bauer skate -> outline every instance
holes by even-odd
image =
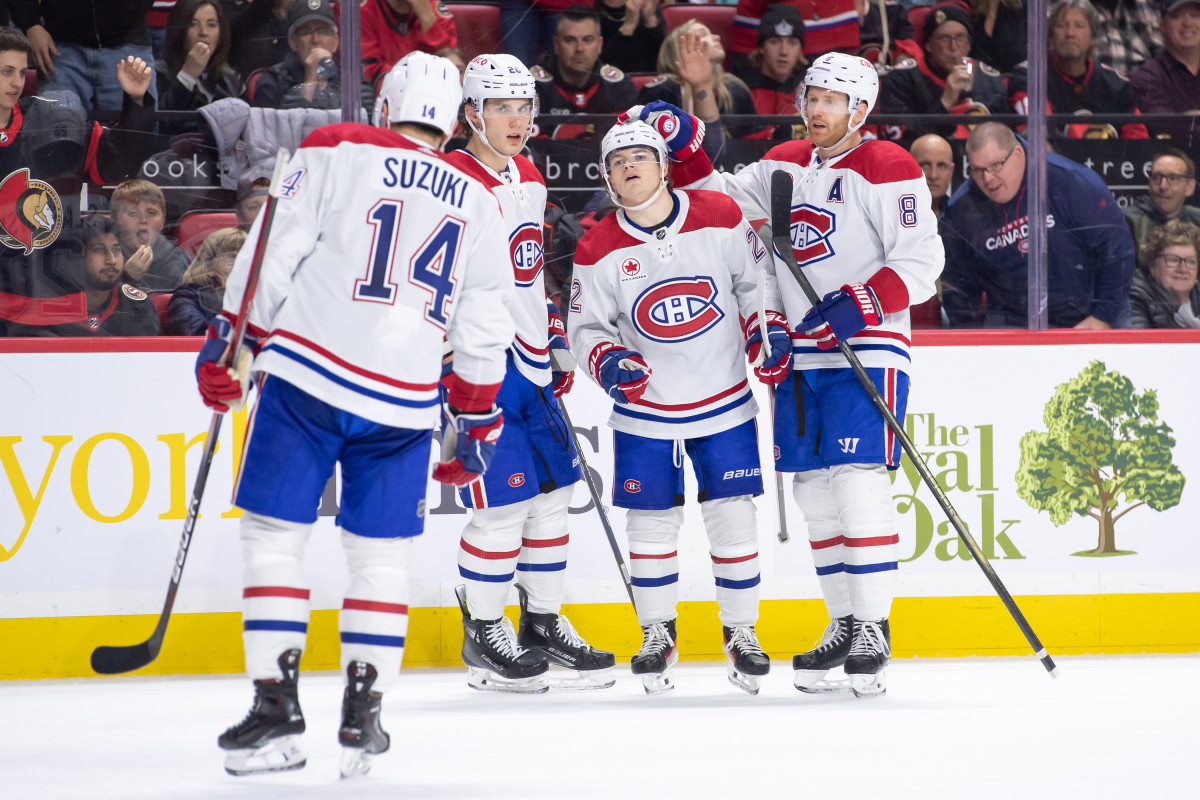
[[[760,689],[761,676],[768,674],[770,667],[770,658],[761,648],[756,637],[754,626],[723,627],[724,643],[724,651],[730,660],[727,670],[727,676],[730,683],[751,695],[757,695]]]
[[[563,667],[574,672],[573,678],[557,679],[553,671],[547,675],[550,690],[585,690],[607,688],[616,684],[612,671],[616,661],[613,653],[594,649],[581,638],[565,616],[548,613],[537,613],[528,611],[528,594],[521,585],[517,584],[521,610],[517,641],[520,646],[542,656],[549,664]]]
[[[890,661],[890,629],[887,618],[877,621],[862,621],[854,618],[851,647],[844,666],[855,695],[860,698],[881,696],[886,693],[886,669]]]
[[[305,730],[305,723],[298,700],[297,681],[301,650],[293,649],[281,654],[278,661],[282,674],[282,679],[254,681],[255,695],[253,706],[242,721],[226,730],[218,739],[218,746],[226,751],[225,768],[229,774],[237,776],[298,769],[305,766],[306,758],[300,747],[300,736]]]
[[[510,622],[504,617],[493,620],[476,620],[471,617],[467,607],[465,586],[458,586],[455,591],[463,614],[464,635],[462,658],[468,669],[468,685],[480,690],[519,693],[544,693],[548,691],[548,683],[545,674],[549,668],[547,660],[540,654],[526,649],[519,645]]]
[[[376,669],[371,664],[360,661],[351,661],[347,667],[347,682],[343,698],[341,723],[338,735],[339,742],[343,748],[340,764],[340,772],[342,779],[366,774],[370,770],[373,757],[388,750],[390,746],[390,736],[381,728],[380,719],[382,694],[371,690],[378,676]]]
[[[648,694],[657,694],[672,690],[674,686],[671,668],[678,660],[678,653],[676,645],[676,619],[642,626],[644,640],[641,649],[631,660],[631,670],[633,674],[641,676],[644,690]]]
[[[843,666],[850,651],[854,617],[847,616],[831,620],[814,649],[793,657],[794,685],[798,690],[808,693],[847,693],[851,691],[850,679],[834,680],[826,680],[826,675],[830,670]]]

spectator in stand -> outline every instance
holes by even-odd
[[[595,0],[594,7],[599,16],[604,44],[601,53],[601,60],[626,72],[655,72],[657,56],[664,40],[665,27],[657,0]]]
[[[861,45],[859,24],[860,8],[865,14],[865,0],[788,0],[785,4],[796,8],[805,22],[806,34],[803,52],[808,61],[830,51],[857,53]],[[733,71],[741,76],[753,69],[747,66],[748,56],[757,46],[757,35],[764,15],[773,0],[738,0],[731,46]]]
[[[572,6],[577,0],[500,0],[501,26],[501,51],[515,56],[524,64],[536,63],[549,56],[553,47],[553,40],[557,33],[562,13]]]
[[[857,0],[856,4],[858,8],[860,45],[858,55],[879,65],[895,64],[904,57],[916,58],[920,52],[913,27],[908,17],[908,7],[897,0],[888,0],[883,4],[886,11],[887,28],[886,35],[888,50],[886,55],[881,53],[885,39],[883,19],[877,0]]]
[[[1169,148],[1154,156],[1148,178],[1148,195],[1123,210],[1140,253],[1150,233],[1170,221],[1176,219],[1200,226],[1200,208],[1185,204],[1196,188],[1195,164],[1192,158],[1180,149]],[[1143,268],[1148,265],[1143,261],[1138,264]]]
[[[288,13],[291,5],[298,0],[221,0],[230,25],[233,43],[230,53],[231,66],[242,76],[248,76],[256,70],[267,68],[283,60],[289,52],[288,39]]]
[[[189,262],[187,254],[161,233],[166,219],[166,201],[161,188],[141,178],[123,182],[115,188],[110,202],[117,233],[127,261],[125,280],[147,291],[154,292],[173,291],[179,284]],[[135,254],[144,247],[150,248],[152,258],[148,261],[134,259]]]
[[[1145,266],[1139,268],[1134,275],[1130,295],[1133,328],[1200,328],[1200,286],[1197,282],[1200,247],[1200,227],[1180,220],[1172,220],[1152,231],[1141,249],[1141,260]]]
[[[545,67],[535,65],[530,70],[535,79],[541,114],[618,113],[633,105],[637,92],[631,80],[617,67],[599,63],[603,44],[598,14],[589,6],[575,5],[563,11],[554,40],[554,59]],[[591,134],[590,126],[559,125],[552,132],[553,138],[571,138]]]
[[[216,230],[207,237],[183,276],[181,284],[172,294],[167,307],[168,318],[165,333],[171,335],[203,335],[212,319],[221,311],[226,280],[232,269],[238,253],[246,239],[246,233],[236,227]]]
[[[951,146],[945,139],[935,134],[927,134],[914,141],[909,151],[923,172],[932,200],[932,210],[940,221],[944,215],[949,198],[951,184],[954,173],[954,158]]]
[[[39,93],[44,96],[49,92],[70,91],[76,94],[86,110],[95,106],[102,111],[118,111],[123,107],[123,86],[114,79],[118,64],[130,57],[141,59],[153,72],[155,65],[146,15],[152,5],[152,0],[6,0],[14,21],[25,32],[33,47],[32,66],[38,70]]]
[[[1027,56],[1027,8],[1024,0],[970,0],[970,13],[973,24],[971,55],[974,59],[991,65],[1002,73],[1012,72]]]
[[[439,0],[363,0],[361,8],[361,52],[365,79],[378,89],[378,84],[396,62],[412,51],[418,50],[434,54],[457,47],[457,34],[452,15],[439,10]]]
[[[942,275],[943,305],[951,327],[1027,327],[1027,240],[1029,224],[1025,189],[1026,145],[1008,128],[993,121],[977,125],[966,142],[969,179],[953,193],[941,226],[946,249],[946,267]],[[1135,264],[1134,242],[1115,199],[1097,173],[1052,152],[1046,158],[1048,217],[1047,269],[1049,326],[1100,329],[1129,326],[1129,288]],[[987,320],[981,317],[981,297],[987,292]]]
[[[257,217],[268,196],[269,178],[256,178],[252,180],[243,180],[239,182],[239,190],[235,210],[237,216],[239,229],[248,233],[253,223]]]
[[[880,114],[934,114],[985,115],[991,113],[1013,113],[1005,81],[991,65],[968,58],[971,45],[972,23],[963,7],[953,2],[934,7],[926,17],[923,26],[923,61],[898,63],[883,79],[880,91]],[[902,136],[911,137],[933,132],[948,138],[966,138],[965,126],[949,123],[932,124],[915,121],[908,124]],[[896,135],[897,129],[891,125],[886,130],[889,136]]]
[[[336,54],[339,46],[337,25],[330,0],[298,0],[289,11],[288,43],[290,51],[282,61],[262,71],[254,85],[252,105],[257,107],[290,109],[300,108],[336,109],[341,107],[341,76]],[[369,84],[363,83],[356,87],[368,107],[374,95]],[[352,86],[361,82],[347,81]]]
[[[1094,53],[1097,61],[1110,67],[1123,77],[1129,78],[1146,62],[1158,55],[1163,50],[1163,39],[1160,32],[1160,17],[1156,4],[1157,0],[1096,0],[1095,4],[1101,19],[1101,32],[1097,38]]]
[[[804,58],[802,50],[805,34],[804,22],[796,8],[783,4],[772,4],[763,15],[757,38],[758,46],[749,56],[748,62],[754,69],[742,77],[751,92],[755,113],[766,115],[798,115],[796,91],[803,79],[808,62]],[[781,125],[765,127],[748,133],[744,138],[781,139],[793,139],[791,126]]]
[[[1090,0],[1057,0],[1051,7],[1049,15],[1049,34],[1050,68],[1047,73],[1047,112],[1052,113],[1072,113],[1082,116],[1108,113],[1139,114],[1131,83],[1110,68],[1093,60],[1090,55],[1100,24],[1099,15]],[[1064,133],[1071,138],[1105,139],[1118,137],[1117,128],[1109,123],[1081,123],[1064,125]],[[1013,105],[1020,113],[1027,113],[1027,72],[1023,63],[1009,77],[1009,88]],[[1144,139],[1149,137],[1145,125],[1124,123],[1120,127],[1120,138]]]
[[[722,65],[725,54],[720,38],[697,20],[691,19],[672,30],[665,40],[658,56],[659,77],[642,88],[637,97],[638,105],[660,100],[683,109],[704,121],[707,135],[710,127],[721,129],[721,114],[753,115],[757,111],[749,89],[738,77],[725,73]],[[739,138],[754,131],[754,125],[740,124],[729,129],[729,135]]]
[[[216,100],[232,97],[240,97],[244,90],[242,78],[227,64],[232,40],[230,29],[220,5],[213,0],[179,0],[169,14],[162,69],[158,73],[158,107],[163,110],[195,110]]]
[[[1131,82],[1141,108],[1148,113],[1175,113],[1195,116],[1200,114],[1200,0],[1165,0],[1160,6],[1162,13],[1162,33],[1166,51],[1148,62],[1134,74]],[[1156,134],[1169,136],[1179,146],[1189,148],[1200,142],[1200,132],[1195,131],[1196,119],[1172,123],[1156,123],[1153,127]]]

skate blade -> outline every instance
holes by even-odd
[[[761,684],[761,676],[748,675],[739,671],[730,663],[727,667],[727,677],[730,683],[745,692],[751,695],[756,695],[759,693]]]
[[[555,692],[588,691],[609,688],[615,685],[616,680],[612,670],[608,669],[579,671],[573,670],[551,670],[548,674],[548,691]]]
[[[367,752],[362,748],[343,747],[339,767],[341,779],[349,779],[366,775],[370,770],[374,755]]]
[[[852,690],[850,679],[834,680],[826,680],[827,671],[795,670],[794,677],[794,685],[800,692],[815,694],[849,694]]]
[[[306,765],[306,757],[300,748],[298,735],[272,738],[259,747],[226,751],[225,766],[226,773],[236,776],[242,776],[300,769]]]
[[[488,670],[474,667],[468,667],[468,683],[471,687],[481,691],[490,691],[506,693],[533,694],[546,693],[550,688],[545,674],[522,679],[506,679]]]
[[[850,674],[849,679],[852,690],[856,697],[862,698],[879,697],[886,693],[886,675],[884,671],[872,674]]]
[[[664,693],[673,690],[675,686],[673,678],[668,669],[662,673],[648,673],[641,675],[642,684],[646,694],[651,695],[655,695]]]

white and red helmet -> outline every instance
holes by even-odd
[[[640,120],[635,119],[631,121],[614,125],[602,139],[600,164],[601,172],[609,195],[615,204],[624,209],[636,211],[646,207],[652,203],[666,187],[668,174],[668,149],[662,135],[649,124]],[[655,151],[661,172],[660,184],[656,192],[646,201],[636,206],[626,206],[613,188],[610,179],[609,156],[617,151],[634,147],[644,147]]]
[[[533,105],[526,137],[533,134],[533,121],[538,115],[539,106],[534,80],[530,72],[519,59],[509,54],[481,54],[468,63],[463,79],[463,101],[470,102],[481,121],[486,100],[507,98],[526,99]],[[485,124],[477,129],[468,117],[468,124],[486,143]]]
[[[835,52],[826,54],[816,59],[806,72],[804,82],[798,89],[797,108],[806,125],[808,124],[806,97],[808,87],[817,87],[845,94],[848,98],[848,109],[851,114],[864,102],[867,106],[867,116],[875,106],[879,91],[879,79],[874,65],[865,58]],[[864,123],[848,128],[851,133]]]
[[[447,138],[453,136],[462,102],[462,90],[459,71],[451,60],[419,51],[413,51],[397,62],[383,79],[376,101],[374,113],[375,126],[385,127],[403,122],[424,124],[442,131]]]

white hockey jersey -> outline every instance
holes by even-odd
[[[873,288],[885,314],[880,326],[867,328],[848,342],[864,366],[900,369],[907,372],[911,363],[909,306],[931,298],[944,265],[944,252],[924,175],[910,155],[894,143],[868,140],[825,162],[818,160],[812,140],[797,140],[773,147],[762,159],[734,175],[715,172],[702,151],[676,167],[672,177],[679,186],[728,192],[750,219],[770,218],[771,174],[783,168],[793,176],[790,238],[796,260],[820,297],[849,283],[863,283]],[[849,365],[838,350],[820,351],[815,340],[793,335],[795,369],[845,368]],[[788,319],[794,329],[812,306],[785,264],[779,263],[779,287]]]
[[[249,322],[265,338],[252,370],[278,376],[331,405],[384,425],[416,429],[434,428],[440,417],[438,389],[444,336],[456,350],[455,374],[471,384],[500,384],[505,372],[505,351],[513,335],[513,290],[497,201],[486,188],[448,163],[442,153],[389,130],[350,123],[322,127],[307,137],[290,162],[273,221]],[[229,278],[222,313],[236,318],[263,218],[260,214]]]
[[[516,294],[516,302],[510,310],[516,326],[516,333],[511,346],[515,367],[535,385],[544,386],[551,382],[551,367],[549,358],[547,302],[543,276],[544,256],[543,231],[547,192],[542,175],[529,160],[518,154],[511,159],[503,176],[499,175],[464,149],[447,154],[447,160],[488,187],[499,200]]]
[[[767,315],[779,314],[780,300],[772,270],[767,269],[772,257],[731,198],[719,193],[673,191],[678,207],[667,225],[650,232],[630,222],[622,210],[607,216],[584,236],[577,247],[568,318],[572,351],[593,380],[599,383],[598,364],[602,355],[616,345],[640,353],[653,372],[644,394],[635,404],[615,404],[608,424],[617,430],[656,439],[686,439],[722,432],[756,416],[757,408],[748,379],[744,351],[746,328],[758,325],[757,276],[763,271]]]

